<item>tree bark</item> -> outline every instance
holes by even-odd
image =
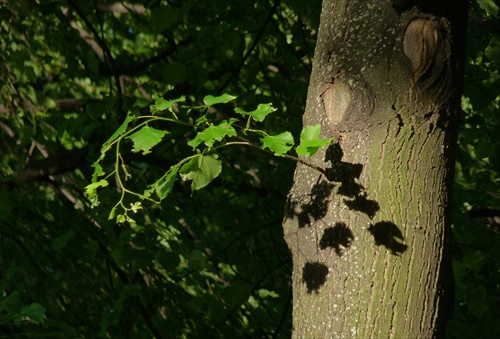
[[[453,296],[451,267],[447,249],[450,198],[453,169],[453,150],[458,131],[467,13],[463,1],[439,1],[324,0],[312,74],[303,125],[321,124],[324,137],[334,137],[337,142],[310,159],[312,164],[325,168],[326,176],[300,163],[297,167],[283,225],[286,240],[293,257],[293,332],[295,338],[426,338],[444,336]]]

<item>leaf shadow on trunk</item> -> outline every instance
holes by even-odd
[[[325,156],[325,163],[330,162],[332,167],[325,169],[326,180],[320,178],[312,188],[305,201],[288,201],[289,211],[288,215],[292,218],[297,217],[299,229],[310,225],[314,221],[320,220],[327,217],[331,194],[336,194],[344,196],[343,202],[349,209],[363,213],[372,221],[380,208],[378,201],[367,199],[368,193],[365,187],[359,181],[364,165],[357,163],[350,163],[342,161],[344,154],[339,144],[333,144],[328,147]],[[371,223],[366,230],[373,236],[375,245],[384,247],[394,255],[399,255],[407,250],[408,246],[403,243],[404,239],[403,234],[396,224],[389,221],[382,221],[375,223]],[[336,222],[334,226],[325,228],[318,244],[321,250],[332,249],[340,257],[350,248],[355,238],[352,229],[345,222]],[[302,272],[302,280],[306,285],[308,293],[318,292],[320,287],[325,283],[329,270],[327,265],[319,262],[307,262],[304,266]],[[335,193],[333,190],[338,187]]]
[[[331,162],[331,167],[325,169],[326,180],[319,179],[312,189],[305,202],[289,201],[289,214],[292,218],[297,216],[299,229],[310,226],[312,222],[325,218],[328,212],[331,194],[337,194],[345,197],[344,202],[348,209],[364,213],[371,221],[380,209],[379,202],[367,198],[368,193],[365,187],[359,181],[364,165],[357,163],[350,163],[343,161],[344,153],[340,145],[336,143],[328,147],[325,154],[325,163]],[[389,221],[382,221],[370,225],[367,230],[374,238],[375,245],[385,247],[395,255],[400,254],[407,250],[407,246],[403,244],[404,238],[402,233],[398,226]],[[349,248],[354,238],[353,233],[347,224],[338,221],[333,227],[325,228],[320,243],[321,249],[333,248],[338,256],[342,256],[342,248]],[[333,190],[338,186],[336,193]]]
[[[328,274],[329,269],[325,264],[318,262],[307,262],[303,268],[302,275],[302,280],[306,285],[307,291],[310,295],[314,290],[317,294],[322,285],[326,282],[326,277]]]
[[[377,201],[368,199],[365,187],[358,182],[363,169],[363,164],[353,164],[342,161],[343,155],[343,151],[338,143],[332,145],[326,150],[325,161],[331,161],[332,167],[326,170],[328,180],[341,183],[337,193],[345,196],[344,202],[349,209],[361,212],[365,214],[372,220],[380,209],[380,205]],[[397,255],[406,251],[408,246],[403,244],[404,238],[402,233],[398,226],[389,221],[384,221],[369,225],[367,229],[374,238],[375,245],[386,247],[392,254]],[[345,243],[345,239],[337,237],[338,241],[331,246],[335,248],[341,245],[345,247],[342,241]]]

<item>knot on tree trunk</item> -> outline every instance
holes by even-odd
[[[406,57],[410,60],[413,74],[413,84],[412,88],[416,88],[421,92],[426,91],[435,93],[434,100],[441,101],[447,100],[450,94],[451,84],[450,47],[450,42],[449,25],[445,19],[431,18],[423,18],[419,17],[410,21],[404,33],[403,46],[403,50]]]

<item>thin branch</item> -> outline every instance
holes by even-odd
[[[23,182],[32,181],[47,177],[64,173],[86,164],[86,160],[85,159],[88,152],[88,148],[79,149],[68,151],[64,151],[52,156],[47,156],[46,158],[30,162],[23,168],[19,176],[19,180]]]
[[[488,29],[491,33],[498,34],[500,34],[500,28],[491,23],[486,20],[480,15],[472,10],[471,11],[470,9],[468,14],[470,19],[474,21]]]
[[[293,156],[285,154],[279,156],[281,156],[281,157],[300,163],[313,169],[316,170],[321,173],[327,177],[327,173],[326,173],[325,169],[322,168],[314,164],[308,162],[298,157]],[[270,150],[263,148],[262,148],[258,145],[249,141],[239,136],[237,138],[242,141],[238,142],[229,142],[224,145],[243,145],[250,146],[256,148],[273,155],[276,156],[276,154]]]
[[[249,57],[253,52],[257,46],[264,33],[264,32],[267,27],[272,21],[273,16],[276,10],[279,5],[279,1],[275,1],[277,2],[270,8],[268,15],[258,33],[252,44],[241,60],[237,68],[225,82],[218,89],[217,93],[221,93],[228,85],[241,71],[246,62]]]
[[[88,19],[83,11],[71,0],[65,0],[68,4],[78,15],[81,18],[92,34],[92,38],[88,33],[85,35],[89,38],[84,38],[87,42],[101,58],[111,70],[119,96],[122,96],[123,94],[118,73],[116,72],[115,61],[105,41],[101,38],[99,34]],[[82,37],[82,32],[86,32],[85,30],[78,25],[75,20],[76,25],[80,28],[79,32]],[[76,29],[73,25],[72,23],[72,27]]]
[[[97,8],[102,11],[114,12],[127,14],[131,12],[142,15],[146,12],[146,8],[141,4],[132,4],[126,3],[122,2],[124,3],[97,3]]]

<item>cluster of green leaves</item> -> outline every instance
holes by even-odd
[[[29,305],[23,305],[20,297],[18,292],[15,292],[6,297],[0,304],[0,325],[12,323],[19,326],[23,323],[33,323],[38,324],[43,322],[45,317],[45,308],[37,303],[33,303]]]
[[[112,337],[150,337],[165,338],[228,337],[289,338],[291,330],[290,258],[281,229],[282,213],[293,175],[294,162],[246,145],[233,145],[208,152],[202,138],[196,152],[187,143],[212,124],[216,126],[236,115],[233,105],[215,105],[208,114],[208,122],[194,127],[200,108],[186,115],[187,108],[178,113],[179,122],[154,120],[148,127],[169,132],[146,154],[134,151],[133,131],[120,140],[120,174],[126,189],[143,194],[144,188],[162,178],[175,164],[196,153],[219,157],[221,171],[211,184],[193,194],[190,181],[178,180],[160,205],[128,193],[124,200],[124,207],[139,200],[144,208],[133,216],[136,223],[109,221],[109,213],[122,196],[121,186],[109,177],[106,189],[98,188],[100,207],[92,210],[84,189],[92,179],[92,164],[100,157],[103,143],[126,121],[128,111],[132,117],[125,134],[149,116],[153,92],[167,99],[186,97],[184,105],[193,107],[207,94],[231,93],[238,97],[238,105],[249,112],[258,104],[271,102],[276,111],[255,125],[272,137],[288,129],[296,137],[300,132],[321,1],[284,0],[232,1],[136,0],[132,2],[86,1],[25,1],[9,0],[0,2],[0,148],[0,302],[17,293],[21,300],[15,308],[3,309],[1,316],[20,314],[23,308],[37,303],[45,309],[44,322],[8,322],[0,324],[0,335],[75,338]],[[114,147],[100,163],[105,177],[114,171]],[[136,141],[141,149],[141,138],[153,135],[146,128]],[[250,133],[260,148],[263,135]],[[155,116],[172,118],[171,112],[156,112]],[[158,202],[157,191],[150,194]],[[222,145],[216,140],[211,148]]]
[[[223,167],[216,153],[218,149],[232,145],[243,145],[266,149],[276,156],[282,156],[299,161],[295,156],[287,154],[295,144],[293,135],[288,131],[275,135],[270,135],[263,130],[252,128],[252,121],[263,122],[268,115],[277,110],[270,104],[259,104],[255,110],[247,112],[237,107],[233,110],[241,118],[247,118],[244,126],[239,119],[233,117],[219,122],[210,122],[209,113],[213,105],[227,103],[237,98],[227,94],[215,97],[210,95],[204,97],[203,104],[195,107],[176,105],[185,101],[184,97],[173,100],[166,100],[160,97],[155,97],[155,103],[149,107],[152,115],[134,117],[130,111],[122,124],[102,146],[99,159],[92,165],[95,169],[91,183],[86,188],[86,195],[92,207],[99,206],[97,188],[109,186],[109,179],[113,174],[121,191],[120,201],[110,210],[109,219],[116,218],[117,222],[135,222],[127,212],[135,213],[143,208],[142,201],[147,201],[159,204],[168,196],[179,176],[186,181],[191,181],[191,187],[193,191],[203,188],[220,175]],[[131,139],[133,153],[141,152],[145,155],[151,153],[151,149],[162,141],[169,132],[151,127],[153,123],[161,121],[189,126],[197,131],[196,136],[186,143],[192,147],[195,154],[187,156],[169,168],[164,174],[140,194],[126,188],[125,183],[131,176],[121,154],[120,145],[124,139]],[[321,148],[331,143],[334,139],[320,139],[320,125],[304,126],[300,136],[300,144],[294,149],[298,156],[312,156]],[[115,146],[114,170],[107,174],[101,165],[107,153]],[[130,207],[123,205],[126,193],[137,196],[140,200],[130,203]],[[254,143],[247,138],[249,134],[258,134],[260,143]],[[174,113],[174,108],[186,109],[182,120],[179,113]],[[191,122],[193,110],[203,113]],[[165,117],[159,114],[166,111],[173,117]],[[120,206],[124,213],[116,215],[116,211]],[[138,124],[129,128],[134,122]],[[300,162],[307,164],[304,160]]]

